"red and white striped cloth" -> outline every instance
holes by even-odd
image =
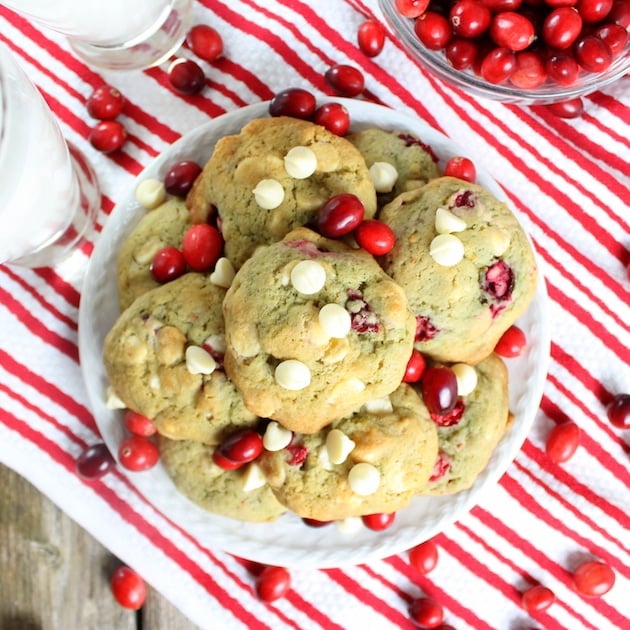
[[[370,60],[356,48],[357,26],[367,17],[381,17],[376,0],[202,0],[195,4],[195,21],[211,24],[224,36],[225,57],[207,69],[208,85],[201,94],[185,98],[169,89],[164,67],[133,73],[98,73],[76,58],[64,39],[0,8],[0,36],[39,88],[58,117],[66,137],[85,152],[98,173],[102,189],[101,228],[118,199],[133,186],[135,175],[169,144],[210,117],[262,100],[287,87],[301,86],[318,93],[330,93],[323,74],[332,63],[346,62],[363,70],[370,99],[416,115],[464,147],[473,147],[522,215],[544,263],[550,300],[552,330],[551,365],[539,414],[524,446],[498,485],[483,496],[483,502],[436,537],[441,556],[436,570],[421,577],[410,567],[406,554],[343,569],[293,571],[293,588],[288,597],[268,606],[255,598],[249,563],[198,542],[148,503],[119,470],[89,485],[73,474],[75,456],[99,437],[87,403],[78,360],[77,325],[81,280],[92,246],[85,247],[80,265],[34,270],[0,265],[0,459],[25,476],[123,560],[133,566],[199,626],[217,628],[393,628],[414,628],[406,612],[410,601],[424,591],[445,606],[446,622],[457,628],[506,629],[530,627],[603,630],[630,627],[630,495],[629,434],[613,428],[606,420],[605,406],[616,392],[630,392],[630,284],[625,271],[630,259],[630,78],[585,98],[586,112],[578,120],[557,119],[544,110],[477,99],[454,89],[417,67],[395,39],[388,38],[383,53]],[[104,80],[118,87],[128,100],[123,120],[131,136],[122,151],[107,156],[94,151],[86,140],[91,122],[85,111],[85,97]],[[618,576],[614,588],[602,598],[584,599],[571,589],[570,571],[584,559],[604,559]],[[553,425],[569,418],[582,428],[581,448],[569,462],[556,466],[545,457],[545,439]],[[519,591],[538,581],[555,591],[558,600],[534,622],[519,605]]]

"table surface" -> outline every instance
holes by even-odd
[[[216,64],[202,64],[209,80],[201,95],[179,96],[168,86],[167,64],[143,72],[121,73],[96,71],[77,59],[65,39],[0,8],[0,36],[45,97],[59,121],[65,136],[84,152],[98,174],[103,196],[97,230],[102,230],[118,200],[131,189],[139,172],[180,136],[224,112],[269,99],[276,91],[298,85],[320,94],[332,94],[323,77],[331,63],[347,63],[360,67],[366,78],[365,98],[421,118],[465,148],[496,178],[523,221],[539,253],[547,285],[552,333],[550,370],[534,425],[512,465],[475,507],[434,537],[441,554],[437,568],[426,577],[414,571],[405,552],[356,566],[319,570],[296,568],[289,596],[269,606],[257,600],[253,590],[254,565],[182,530],[134,489],[133,482],[119,469],[98,483],[83,483],[74,473],[74,461],[84,447],[99,440],[80,371],[77,328],[82,278],[96,238],[68,264],[36,270],[0,265],[0,630],[95,628],[326,628],[413,628],[407,612],[410,600],[424,593],[443,605],[446,622],[457,628],[521,630],[532,627],[602,630],[627,628],[630,615],[630,435],[609,425],[604,409],[616,392],[630,393],[630,289],[626,269],[630,261],[630,77],[584,98],[585,115],[573,120],[556,118],[542,108],[479,100],[448,86],[415,65],[395,39],[388,36],[383,53],[370,60],[356,48],[356,30],[363,19],[380,16],[377,0],[331,0],[315,5],[296,0],[195,1],[195,22],[212,24],[224,36],[225,54]],[[123,119],[130,137],[121,151],[107,155],[96,152],[87,141],[92,122],[85,111],[85,98],[103,81],[118,87],[128,99]],[[122,561],[136,568],[151,586],[147,602],[138,614],[115,605],[107,582],[113,566]],[[582,560],[602,559],[615,570],[616,586],[603,597],[588,599],[574,593],[570,574]],[[571,419],[582,431],[578,452],[560,466],[546,458],[545,442],[553,426]],[[546,612],[530,617],[520,606],[520,591],[539,582],[554,590],[556,601]]]

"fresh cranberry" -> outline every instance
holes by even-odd
[[[470,182],[474,182],[476,178],[476,168],[474,162],[468,158],[460,156],[456,156],[449,159],[445,165],[444,170],[444,175],[458,178]]]
[[[448,19],[436,11],[429,10],[416,19],[414,25],[414,31],[419,40],[427,49],[434,50],[441,50],[448,44],[451,37],[451,27]]]
[[[288,464],[292,466],[301,466],[306,460],[308,456],[308,449],[305,445],[301,444],[291,444],[285,448],[289,456],[288,459]]]
[[[481,3],[476,0],[458,0],[450,9],[449,17],[453,34],[456,35],[469,38],[474,38],[478,37],[487,30],[490,25],[492,16],[490,10]]]
[[[590,24],[599,22],[608,16],[613,6],[613,0],[578,0],[575,6],[583,21]]]
[[[363,92],[365,85],[365,81],[363,75],[360,70],[353,66],[345,64],[335,64],[328,69],[325,73],[325,78],[329,84],[338,94],[349,97],[357,96]]]
[[[421,379],[426,367],[426,362],[423,355],[417,350],[413,349],[409,360],[406,367],[405,373],[402,380],[406,383],[413,383],[417,382]]]
[[[516,67],[510,78],[510,82],[515,86],[521,89],[532,89],[544,84],[547,79],[547,70],[545,61],[542,55],[536,51],[525,50],[516,54]]]
[[[584,110],[583,100],[579,97],[560,101],[548,104],[545,106],[549,112],[558,117],[571,119],[581,116]]]
[[[147,593],[146,584],[139,574],[127,566],[119,566],[112,574],[110,578],[110,584],[113,595],[118,604],[125,608],[133,610],[137,610],[141,608],[145,602]]]
[[[170,194],[181,197],[185,197],[188,193],[202,170],[200,166],[196,162],[189,160],[184,160],[172,164],[168,169],[164,177],[164,184],[166,191]]]
[[[316,106],[316,100],[314,95],[306,90],[299,88],[290,88],[277,93],[271,100],[268,108],[270,116],[274,117],[283,116],[288,116],[301,119],[309,119],[313,116]]]
[[[615,582],[615,573],[609,565],[600,561],[588,561],[579,566],[573,573],[573,584],[576,591],[586,597],[599,597],[607,593],[613,586]]]
[[[567,53],[559,52],[551,55],[546,62],[546,68],[549,78],[559,84],[567,86],[574,84],[577,80],[580,72],[580,68],[574,57]]]
[[[501,336],[494,349],[495,353],[505,358],[512,358],[520,356],[523,352],[526,346],[527,342],[526,336],[523,330],[516,325],[512,325]]]
[[[331,198],[320,208],[317,218],[317,227],[322,235],[331,238],[337,238],[350,233],[357,228],[363,219],[365,211],[363,203],[356,195],[349,193],[341,193]]]
[[[421,543],[409,550],[409,562],[420,574],[427,574],[433,570],[437,565],[439,557],[438,548],[436,544],[431,540],[428,540]]]
[[[410,18],[416,18],[423,14],[429,6],[430,0],[395,0],[395,5],[397,10],[402,16]]]
[[[430,597],[421,597],[413,600],[409,608],[409,613],[411,618],[420,628],[427,629],[435,629],[443,623],[444,619],[443,607]]]
[[[223,41],[220,34],[211,26],[204,24],[199,24],[192,27],[188,33],[186,39],[186,44],[192,51],[196,55],[205,61],[212,62],[219,58],[223,52]]]
[[[606,19],[627,29],[630,27],[630,3],[626,0],[614,0],[612,7]]]
[[[205,85],[206,79],[203,69],[192,59],[180,58],[172,62],[167,71],[168,80],[173,88],[179,93],[188,95],[195,94],[201,91]]]
[[[494,13],[502,11],[513,11],[519,9],[521,5],[523,0],[480,0],[484,5]]]
[[[121,148],[127,138],[127,132],[123,124],[115,120],[105,120],[96,124],[89,133],[89,140],[93,147],[97,150],[104,153],[109,153],[117,150]]]
[[[145,471],[155,466],[159,460],[159,450],[156,444],[148,438],[140,436],[134,435],[121,442],[118,453],[119,460],[122,466],[131,471]]]
[[[243,465],[254,460],[259,456],[263,449],[263,441],[261,435],[253,429],[242,429],[232,434],[216,449],[222,457],[233,462]]]
[[[379,332],[380,328],[380,321],[378,315],[372,311],[371,307],[363,298],[359,292],[349,291],[349,299],[346,303],[346,307],[351,316],[351,326],[354,331],[359,334]]]
[[[546,16],[542,26],[541,34],[542,38],[547,45],[556,49],[567,49],[572,45],[579,35],[582,29],[582,19],[577,11],[572,7],[561,6],[553,10]]]
[[[150,266],[150,271],[154,279],[160,283],[166,283],[176,279],[183,275],[186,271],[186,261],[182,252],[175,247],[165,247],[157,251]]]
[[[382,531],[392,526],[394,522],[396,514],[395,512],[391,513],[376,513],[362,516],[362,523],[369,529],[376,531]]]
[[[461,37],[453,37],[445,47],[444,52],[446,58],[452,67],[457,70],[463,70],[471,68],[477,57],[478,49],[477,43],[473,40]]]
[[[395,245],[395,235],[392,229],[386,224],[376,219],[369,219],[363,221],[356,229],[354,234],[357,244],[366,251],[375,256],[380,256],[389,253]]]
[[[212,454],[212,459],[215,464],[221,468],[228,471],[231,470],[235,470],[242,467],[244,463],[235,461],[228,458],[223,455],[219,447],[216,447]]]
[[[576,41],[573,49],[576,60],[583,69],[590,72],[599,73],[605,71],[611,64],[613,60],[612,52],[606,43],[598,37],[594,35],[585,35]]]
[[[115,461],[108,448],[104,443],[99,443],[90,446],[83,451],[76,460],[75,467],[76,472],[80,477],[90,480],[100,478],[112,469],[115,465]]]
[[[454,409],[457,402],[457,382],[454,372],[446,366],[431,366],[425,372],[422,378],[421,385],[421,391],[424,402],[430,413],[438,415],[445,415]]]
[[[500,301],[508,300],[511,296],[514,283],[513,273],[509,265],[502,260],[494,263],[488,267],[484,275],[483,290],[494,299]]]
[[[223,238],[220,232],[213,226],[206,224],[197,224],[188,228],[184,235],[182,245],[182,252],[189,267],[193,270],[199,272],[205,272],[211,270],[215,265],[222,253],[223,247]]]
[[[287,594],[291,587],[291,576],[289,571],[285,567],[271,566],[266,566],[256,578],[256,593],[259,599],[266,602],[271,602],[283,597]]]
[[[553,463],[563,463],[569,460],[575,453],[579,445],[581,431],[576,423],[569,421],[565,421],[556,425],[551,431],[547,439],[545,450],[548,457]]]
[[[555,594],[547,587],[540,585],[535,585],[524,591],[521,595],[521,605],[529,614],[533,614],[547,610],[555,600]]]
[[[465,404],[462,398],[458,398],[453,408],[449,411],[445,413],[430,413],[430,416],[437,426],[446,427],[457,425],[461,420],[466,408]]]
[[[375,57],[382,51],[385,41],[385,32],[382,26],[378,21],[369,19],[363,22],[358,26],[357,39],[359,47],[364,54],[369,57]]]
[[[317,528],[323,527],[331,524],[334,521],[323,521],[315,519],[305,517],[301,519],[304,523],[310,527]]]
[[[490,36],[497,46],[504,47],[514,51],[520,51],[526,49],[535,40],[535,29],[530,19],[524,15],[520,13],[512,11],[503,11],[494,15],[490,24],[489,31]]]
[[[129,432],[135,435],[149,437],[156,434],[157,430],[153,422],[146,416],[131,410],[126,410],[123,417],[123,423]]]
[[[88,98],[86,102],[87,113],[94,118],[101,120],[110,120],[115,118],[122,113],[125,101],[124,97],[119,90],[109,85],[101,85],[94,90]]]
[[[509,79],[516,68],[516,57],[513,51],[504,47],[498,47],[490,50],[481,60],[479,72],[482,78],[488,82],[494,84],[499,84],[503,83]]]
[[[615,427],[621,429],[630,429],[630,394],[617,394],[608,405],[606,411],[609,422]]]
[[[416,315],[416,328],[414,340],[419,342],[431,340],[439,333],[439,330],[428,317],[420,315]]]
[[[627,30],[621,25],[613,23],[606,23],[597,26],[593,32],[593,34],[607,44],[614,58],[616,58],[624,49],[629,36]]]
[[[324,127],[329,131],[334,134],[341,137],[345,136],[349,129],[350,125],[350,116],[348,110],[343,104],[337,103],[326,103],[316,109],[313,116],[313,122]]]

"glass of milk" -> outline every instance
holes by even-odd
[[[0,0],[0,4],[33,21],[67,36],[72,47],[79,56],[92,65],[111,70],[128,70],[145,68],[159,64],[170,57],[182,43],[191,25],[193,0]]]
[[[100,193],[96,177],[83,155],[65,141],[57,122],[41,95],[4,45],[0,44],[0,263],[11,263],[29,267],[52,266],[66,258],[92,235],[96,217],[100,207]]]

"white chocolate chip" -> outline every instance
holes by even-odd
[[[221,256],[217,261],[214,269],[210,276],[210,281],[215,285],[224,288],[229,288],[231,285],[235,275],[235,270],[229,259]]]
[[[380,473],[376,467],[366,462],[361,462],[352,467],[348,474],[348,484],[353,492],[361,496],[367,496],[373,494],[378,488],[380,484]]]
[[[264,472],[256,462],[250,462],[246,467],[242,478],[243,482],[243,486],[242,488],[244,492],[249,492],[263,487],[267,482]]]
[[[135,191],[136,200],[145,208],[150,210],[156,208],[164,202],[166,198],[166,190],[163,182],[157,179],[152,178],[148,178],[139,183]]]
[[[360,379],[356,378],[352,378],[346,381],[347,388],[354,392],[359,393],[365,390],[366,386],[364,382]]]
[[[488,247],[494,256],[502,256],[508,248],[510,244],[510,237],[507,232],[500,228],[495,227],[491,227],[486,229],[483,233],[487,238],[488,242]]]
[[[164,247],[164,242],[157,236],[153,236],[145,240],[141,244],[133,253],[133,257],[136,262],[142,265],[147,265],[151,263],[156,253]]]
[[[210,336],[205,340],[204,345],[208,346],[214,353],[219,354],[224,354],[226,349],[225,338],[225,334],[215,334]]]
[[[110,385],[106,388],[105,403],[106,408],[111,410],[122,409],[126,408],[126,404],[122,401]]]
[[[326,444],[322,444],[319,448],[317,452],[318,461],[318,465],[323,469],[329,471],[333,470],[332,462],[331,464]]]
[[[278,451],[288,446],[292,439],[293,435],[292,431],[282,426],[277,421],[271,421],[267,427],[263,436],[263,445],[266,450],[271,451]]]
[[[292,286],[300,293],[307,295],[312,295],[320,291],[324,286],[326,279],[326,272],[322,265],[315,261],[307,260],[296,264],[291,271],[290,278]]]
[[[333,464],[341,464],[346,461],[348,456],[355,446],[355,442],[352,440],[344,433],[338,429],[332,429],[328,434],[326,438],[326,448],[329,460]]]
[[[451,369],[455,375],[457,383],[457,392],[459,396],[465,396],[471,393],[477,387],[478,377],[475,367],[464,363],[458,363],[451,366]]]
[[[278,385],[286,389],[293,391],[298,391],[310,385],[311,379],[311,374],[309,368],[303,363],[297,360],[290,359],[282,362],[275,368],[275,379]]]
[[[464,231],[468,226],[465,221],[446,208],[438,208],[435,217],[435,228],[438,234],[445,234]]]
[[[256,202],[261,208],[269,210],[276,208],[281,204],[284,198],[284,190],[281,184],[277,180],[271,179],[262,179],[252,191],[255,197]]]
[[[345,534],[353,534],[359,531],[363,528],[363,522],[361,518],[356,516],[347,517],[347,518],[335,521],[335,525],[339,532]]]
[[[310,148],[303,146],[292,147],[286,155],[284,159],[284,163],[285,169],[290,176],[296,179],[305,179],[311,176],[315,171],[317,167],[317,158],[315,154]]]
[[[374,162],[369,169],[369,173],[376,192],[383,193],[391,192],[398,178],[398,173],[395,167],[391,164],[387,162]]]
[[[393,412],[393,406],[388,395],[387,397],[371,399],[365,402],[364,407],[367,412],[377,414],[385,414]]]
[[[330,303],[323,306],[319,312],[319,322],[325,333],[332,338],[343,338],[351,331],[351,317],[348,311],[343,307],[337,304]]]
[[[431,241],[429,253],[436,263],[442,266],[449,267],[456,265],[462,260],[464,253],[464,246],[461,240],[457,237],[451,234],[440,234]]]
[[[209,352],[199,346],[187,346],[185,354],[187,370],[192,374],[199,374],[210,375],[216,368],[216,362]]]

